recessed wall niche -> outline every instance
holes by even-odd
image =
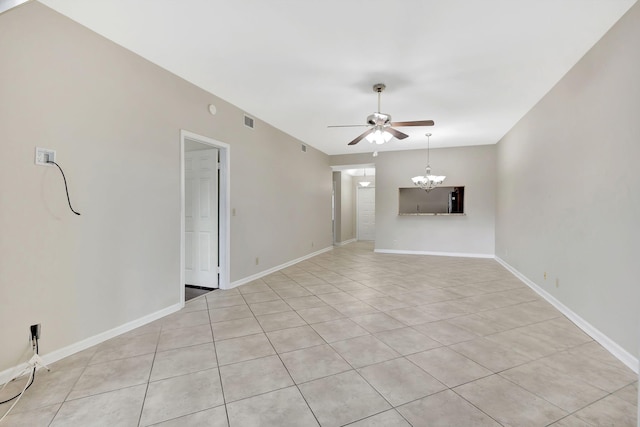
[[[418,188],[399,188],[399,215],[465,215],[464,210],[464,186],[450,187],[438,187],[428,192]]]

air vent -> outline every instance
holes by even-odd
[[[245,113],[244,118],[244,125],[249,128],[253,129],[254,127],[254,120],[252,117],[248,116]]]
[[[307,152],[307,146],[304,144],[302,144],[301,147],[301,151],[303,152]]]

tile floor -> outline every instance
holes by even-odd
[[[40,371],[34,384],[3,424],[9,426],[232,426],[386,426],[636,426],[638,377],[493,260],[375,254],[369,243],[355,243],[321,255],[235,289],[210,293],[188,302],[183,310],[53,364],[51,372]],[[20,384],[11,383],[2,395],[13,394]],[[7,404],[0,406],[0,415],[8,408]]]

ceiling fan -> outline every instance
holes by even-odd
[[[401,140],[407,138],[408,135],[393,128],[395,127],[416,126],[434,126],[434,120],[409,121],[399,122],[392,122],[390,114],[380,113],[380,105],[381,93],[386,87],[383,83],[373,84],[373,89],[378,95],[378,111],[368,116],[366,125],[341,125],[327,126],[331,128],[336,127],[352,127],[369,126],[369,129],[351,141],[348,145],[355,145],[365,138],[373,143],[380,144],[387,142],[393,137]]]

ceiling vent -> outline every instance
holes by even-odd
[[[303,152],[307,152],[307,146],[304,144],[302,144],[301,147],[301,151]]]
[[[249,128],[254,129],[254,118],[251,117],[245,114],[244,117],[244,125]]]

